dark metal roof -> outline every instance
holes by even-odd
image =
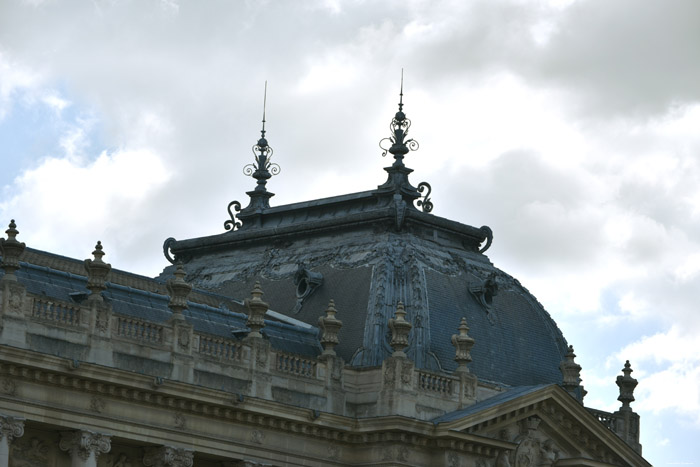
[[[495,407],[507,402],[529,394],[533,393],[551,385],[544,384],[540,385],[524,386],[513,388],[503,392],[465,408],[442,415],[431,421],[435,424],[457,420],[493,407]]]
[[[59,301],[70,302],[82,300],[89,294],[85,286],[87,282],[87,277],[42,266],[21,262],[21,268],[15,273],[18,279],[26,288],[29,293]],[[163,323],[170,319],[172,313],[168,307],[169,296],[108,282],[102,296],[112,307],[113,313],[159,323]],[[242,304],[234,302],[228,297],[221,296],[222,307],[218,308],[190,301],[184,313],[187,321],[193,325],[195,331],[225,338],[245,337],[245,333],[233,335],[234,331],[247,331],[245,308]],[[309,356],[318,356],[322,350],[318,340],[318,329],[291,325],[267,319],[263,334],[275,349],[285,352]],[[0,269],[0,278],[3,273]]]

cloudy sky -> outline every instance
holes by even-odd
[[[628,358],[640,383],[633,406],[642,416],[642,440],[646,456],[653,464],[700,463],[700,246],[700,2],[695,0],[311,1],[121,1],[67,2],[6,0],[0,4],[0,222],[17,219],[21,239],[30,246],[77,258],[87,258],[99,238],[113,267],[155,276],[166,264],[160,247],[167,236],[181,239],[222,232],[229,200],[245,200],[255,181],[242,175],[242,167],[253,160],[250,148],[259,136],[264,82],[268,80],[267,135],[282,172],[268,183],[275,205],[373,188],[385,180],[379,140],[389,135],[388,124],[396,108],[401,67],[405,69],[405,110],[413,122],[410,134],[422,145],[405,160],[415,171],[412,180],[432,183],[435,214],[475,226],[491,225],[496,238],[488,254],[494,264],[518,278],[549,310],[578,354],[590,406],[613,411],[619,406],[614,378]]]

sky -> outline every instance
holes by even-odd
[[[267,183],[276,205],[371,189],[385,181],[379,140],[389,136],[389,123],[397,107],[401,68],[404,72],[404,109],[413,124],[409,133],[421,146],[405,158],[414,184],[427,180],[433,187],[434,214],[474,226],[490,225],[495,240],[487,255],[496,266],[519,279],[545,306],[576,350],[589,406],[614,412],[619,406],[615,379],[628,358],[639,382],[632,407],[642,416],[641,436],[645,457],[655,465],[700,464],[700,132],[700,2],[693,0],[612,0],[194,1],[4,1],[0,2],[0,223],[17,220],[21,240],[31,247],[86,259],[99,239],[112,266],[154,277],[167,265],[161,247],[167,236],[182,239],[221,233],[231,199],[245,201],[255,181],[242,173],[260,132],[264,84],[267,80],[267,137],[282,172]]]

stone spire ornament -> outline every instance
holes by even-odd
[[[564,359],[560,364],[560,368],[563,378],[562,386],[570,395],[580,401],[577,390],[580,386],[580,376],[581,366],[574,361],[576,354],[574,353],[574,349],[572,345],[570,345]]]
[[[88,274],[88,282],[86,287],[91,291],[91,295],[87,298],[90,300],[104,301],[100,293],[107,288],[105,284],[108,275],[111,269],[111,265],[103,261],[102,258],[104,255],[103,248],[100,240],[98,241],[93,252],[92,252],[94,259],[86,259],[84,262],[84,267]]]
[[[469,369],[467,367],[467,363],[471,362],[472,360],[470,353],[471,348],[475,345],[475,340],[468,336],[469,326],[468,328],[466,318],[463,317],[458,328],[459,334],[452,335],[451,341],[456,350],[455,358],[454,359],[458,364],[458,366],[454,373],[469,373]]]
[[[248,337],[254,337],[261,338],[262,336],[260,330],[265,326],[264,317],[269,305],[262,300],[263,292],[259,282],[256,282],[251,293],[252,298],[245,300],[245,304],[249,311],[249,315],[246,324],[250,329]]]
[[[408,336],[412,326],[410,323],[405,320],[406,312],[404,308],[403,302],[399,301],[395,314],[395,318],[391,318],[388,324],[392,334],[392,338],[390,344],[394,351],[391,357],[396,357],[405,358],[406,356],[404,349],[408,347]]]
[[[632,369],[629,360],[627,360],[622,371],[624,376],[618,376],[615,383],[618,385],[620,393],[618,400],[623,403],[619,411],[631,411],[630,403],[635,400],[633,393],[639,381],[631,377]]]
[[[318,324],[320,329],[322,330],[321,343],[324,349],[322,356],[336,356],[335,347],[339,344],[338,333],[342,326],[342,321],[338,320],[336,317],[337,310],[335,308],[334,300],[331,299],[326,310],[326,316],[319,317]]]
[[[186,272],[182,263],[178,262],[174,273],[174,277],[167,281],[166,286],[170,296],[170,300],[168,305],[173,314],[171,319],[181,321],[185,319],[183,313],[184,309],[188,308],[187,300],[193,286],[185,281]]]
[[[5,272],[3,277],[3,281],[17,282],[17,279],[14,273],[20,268],[19,260],[26,247],[25,243],[17,241],[16,238],[19,232],[16,228],[15,220],[12,219],[6,232],[8,239],[0,238],[0,253],[2,256],[2,261],[0,265]]]

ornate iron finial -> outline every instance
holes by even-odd
[[[469,369],[467,367],[467,363],[471,362],[472,360],[470,353],[471,348],[475,345],[475,340],[468,335],[469,328],[467,325],[466,318],[463,317],[458,328],[459,334],[452,335],[451,341],[456,350],[455,358],[454,359],[458,364],[458,366],[454,373],[469,373]]]
[[[174,274],[174,278],[169,279],[166,284],[166,287],[170,296],[168,307],[172,310],[172,319],[180,321],[185,319],[183,313],[184,309],[188,308],[187,300],[193,286],[185,281],[186,272],[182,262],[178,261],[176,267]]]
[[[262,122],[261,137],[252,149],[255,157],[255,163],[244,166],[244,174],[251,176],[257,180],[257,185],[254,191],[259,193],[263,193],[267,192],[266,187],[267,180],[280,172],[280,167],[275,163],[270,162],[274,150],[269,146],[265,136],[266,132],[265,128],[266,118],[266,102],[267,80],[265,83],[263,116]]]
[[[629,360],[627,360],[622,371],[625,376],[617,376],[616,383],[618,385],[620,393],[618,399],[622,404],[621,411],[631,411],[630,403],[635,400],[633,393],[639,381],[631,377],[632,370]]]
[[[402,68],[400,95],[399,109],[392,120],[390,127],[392,133],[391,137],[380,140],[380,148],[384,150],[381,156],[386,156],[387,152],[391,153],[394,157],[395,161],[392,167],[396,168],[405,167],[403,160],[404,156],[411,150],[416,151],[419,146],[418,142],[412,139],[405,140],[412,122],[408,119],[403,111],[403,70]],[[391,147],[386,147],[390,142]]]
[[[106,289],[106,279],[111,269],[111,265],[103,261],[102,258],[104,255],[103,248],[100,241],[98,241],[93,252],[92,252],[94,259],[86,259],[84,262],[84,267],[88,274],[88,282],[86,287],[92,292],[88,299],[102,301],[101,292]]]
[[[6,232],[8,239],[0,238],[0,254],[2,254],[2,261],[0,265],[5,271],[5,275],[3,276],[3,280],[8,281],[15,281],[17,280],[14,272],[20,268],[19,260],[26,247],[25,243],[17,241],[16,238],[19,232],[16,228],[15,220],[12,219]]]

